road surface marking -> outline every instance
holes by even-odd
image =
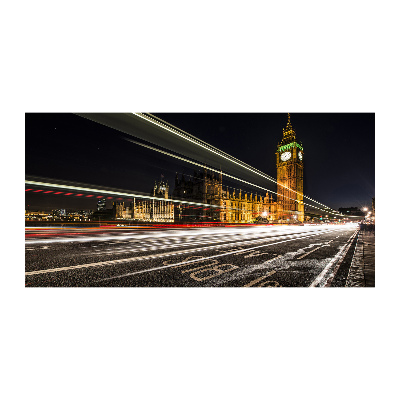
[[[231,264],[227,264],[219,265],[219,263],[216,259],[210,264],[204,265],[186,270],[181,271],[183,275],[185,273],[192,272],[189,276],[198,281],[202,281],[217,276],[221,275],[222,273],[229,272],[240,267]],[[220,271],[219,268],[225,265],[231,265],[235,267],[227,270],[223,270],[217,274],[208,275],[202,278],[197,278],[196,275],[209,270]],[[274,271],[269,273],[265,276],[260,279],[263,279],[276,272]],[[281,257],[281,255],[279,256],[267,261],[266,263],[270,262]],[[192,258],[197,258],[200,256],[196,256],[192,257],[189,257],[183,261],[186,261]],[[194,264],[196,262],[201,262],[204,260],[200,259],[201,260],[192,260]],[[172,268],[184,267],[184,265],[179,265]],[[265,282],[264,284],[261,286],[264,286]],[[264,253],[267,254],[269,253]]]
[[[243,250],[239,250],[216,255],[203,258],[199,260],[189,261],[182,262],[174,264],[166,265],[145,270],[137,271],[125,274],[107,278],[101,279],[95,282],[108,280],[117,279],[125,277],[159,270],[180,265],[183,265],[210,259],[218,257],[222,257],[228,255],[240,253],[259,248],[283,243],[299,239],[297,238],[293,238],[295,239],[290,239],[278,242],[271,243],[254,247],[249,249]],[[326,233],[324,232],[318,233],[307,236],[301,238],[307,238],[320,235]]]
[[[93,267],[99,267],[123,263],[153,259],[183,254],[200,251],[214,250],[217,247],[221,247],[232,246],[232,244],[228,244],[224,245],[219,245],[211,247],[183,250],[179,252],[172,252],[155,255],[151,255],[138,257],[133,257],[122,259],[97,262],[79,265],[40,270],[25,272],[26,276],[58,272]],[[189,261],[172,264],[134,272],[113,277],[101,279],[102,280],[118,279],[119,278],[163,269],[180,265],[189,264],[189,263],[198,262],[198,260],[194,261]],[[257,246],[248,249],[233,251],[204,258],[201,260],[205,260],[218,257],[222,257],[227,255],[240,253],[260,248],[297,240],[300,239],[297,236],[296,238],[275,242]],[[301,236],[300,238],[304,239],[328,233],[324,231],[325,232],[320,232],[309,235]],[[263,241],[261,239],[256,241]]]
[[[268,252],[260,253],[260,251],[256,251],[254,252],[253,252],[248,255],[244,256],[244,258],[257,257],[262,255],[269,254]]]
[[[311,284],[310,287],[318,287],[316,286],[324,287],[329,279],[333,277],[336,273],[347,252],[351,245],[353,239],[359,231],[356,231],[349,239],[346,244],[341,247],[338,252],[326,266],[323,270]],[[334,268],[328,278],[324,279],[329,271],[337,262],[336,268]]]
[[[267,280],[269,281],[265,281],[260,284],[261,285],[255,286],[258,287],[281,287],[281,286],[278,281],[273,281]],[[262,277],[263,280],[266,277]]]
[[[200,271],[192,272],[190,275],[191,278],[197,281],[202,281],[213,278],[227,272],[229,272],[239,268],[239,266],[237,266],[230,264],[224,264],[220,265],[218,264],[211,267],[212,268],[207,268],[199,270]],[[216,273],[217,274],[212,273],[214,274],[207,275],[204,277],[198,277],[197,274],[200,274],[206,271],[215,271]],[[221,269],[221,267],[226,267],[224,266],[228,266],[232,267],[228,269]]]
[[[262,283],[259,287],[280,287],[282,286],[278,283],[280,282],[274,281],[266,281]]]
[[[185,258],[183,261],[193,260],[198,259],[202,259],[202,256],[198,255],[199,256],[194,255],[196,256],[190,256]],[[169,261],[163,261],[163,265],[167,266],[171,265],[171,262]],[[178,268],[179,266],[175,267],[172,268]]]
[[[316,248],[307,253],[303,254],[303,255],[297,258],[297,260],[299,260],[303,258],[317,250],[321,249],[324,246],[320,246]]]
[[[327,246],[329,246],[329,242],[330,243],[333,241],[331,240],[325,244],[323,244],[320,246],[314,249],[309,252],[304,254],[297,258],[297,260],[299,260],[314,252],[315,251]]]
[[[267,275],[261,277],[256,279],[245,285],[242,287],[250,287],[255,285],[255,284],[276,273],[277,272],[273,270],[273,271],[268,272]],[[260,287],[262,286],[257,286]]]
[[[185,273],[186,273],[203,269],[207,269],[208,267],[217,265],[218,263],[218,261],[216,260],[212,260],[214,261],[210,264],[204,265],[186,270],[181,271],[183,275]],[[183,265],[179,265],[180,268]],[[194,262],[196,261],[192,260],[194,264]],[[172,267],[175,268],[177,267]]]

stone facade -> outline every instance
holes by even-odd
[[[175,187],[173,193],[173,198],[196,202],[210,205],[210,207],[190,206],[183,204],[175,207],[175,222],[188,221],[216,222],[239,223],[252,223],[261,219],[265,222],[271,222],[277,219],[277,205],[267,193],[265,197],[255,194],[244,194],[240,191],[229,191],[229,187],[224,190],[222,182],[222,174],[206,170],[202,171],[194,171],[193,176],[187,177],[183,174],[179,177],[177,173],[175,180]]]
[[[277,148],[276,155],[277,177],[277,198],[276,202],[267,192],[264,197],[251,193],[242,194],[241,191],[229,191],[228,187],[224,190],[222,182],[222,174],[205,170],[199,172],[195,170],[193,176],[176,175],[173,195],[174,199],[181,199],[210,205],[210,207],[180,205],[175,207],[175,221],[207,221],[241,223],[250,223],[259,221],[268,222],[296,223],[304,221],[303,184],[303,167],[304,155],[302,143],[296,140],[296,135],[290,120],[290,114],[288,114],[288,121],[286,126],[283,130],[283,137]]]
[[[114,216],[117,219],[130,220],[148,222],[174,222],[174,206],[172,202],[167,200],[168,198],[168,193],[169,189],[168,184],[160,180],[158,183],[156,180],[153,190],[150,194],[152,197],[163,198],[164,200],[134,198],[132,202],[130,202],[126,205],[122,202],[114,202],[113,206]]]
[[[283,136],[282,141],[278,144],[276,154],[277,178],[277,187],[278,219],[283,222],[304,222],[303,184],[303,169],[304,155],[302,143],[296,140],[296,135],[290,120],[290,114],[288,114],[288,121],[286,126],[283,130]]]

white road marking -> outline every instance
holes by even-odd
[[[304,254],[297,258],[297,260],[299,260],[303,258],[317,250],[321,249],[324,246],[320,246],[316,248],[307,253]]]
[[[300,260],[305,257],[312,253],[314,253],[314,251],[316,251],[323,248],[323,247],[328,246],[330,245],[328,244],[332,242],[332,240],[331,240],[325,244],[322,244],[318,247],[313,250],[309,251],[309,252],[304,254],[299,257],[296,258],[296,260]]]
[[[131,276],[148,272],[151,272],[167,268],[174,267],[180,265],[184,265],[200,261],[199,259],[195,261],[186,261],[174,264],[166,265],[145,270],[143,270],[116,276],[99,280],[100,281],[115,279]],[[227,255],[235,254],[273,245],[279,244],[299,239],[297,238],[293,238],[295,239],[290,239],[258,246],[248,249],[233,251],[202,258],[201,261],[215,258],[219,257],[223,257]],[[317,233],[309,236],[305,236],[301,238],[306,238],[320,235],[326,233],[324,232],[320,233]]]
[[[297,258],[297,260],[299,260],[314,252],[315,251],[327,246],[328,246],[330,245],[328,244],[332,242],[332,240],[328,242],[327,243],[320,246],[314,249],[309,252],[304,254]]]
[[[332,278],[337,271],[339,269],[334,267],[334,271],[330,274],[328,278],[325,278],[331,267],[335,265],[337,261],[338,265],[342,262],[351,244],[353,239],[358,232],[357,230],[349,239],[344,246],[342,246],[337,254],[333,258],[326,266],[323,270],[311,284],[310,287],[324,286],[328,279]]]
[[[142,261],[146,260],[166,257],[200,251],[214,250],[216,248],[230,246],[234,246],[233,242],[228,244],[220,245],[203,248],[183,250],[179,252],[172,252],[155,255],[151,255],[138,257],[133,257],[122,259],[98,262],[79,265],[40,270],[26,272],[25,275],[28,276],[49,273],[59,272],[92,267],[99,267],[137,261]],[[232,254],[236,254],[260,248],[282,243],[289,242],[295,240],[317,236],[335,231],[335,230],[329,232],[325,231],[303,236],[305,233],[294,235],[288,235],[288,237],[292,236],[296,236],[295,238],[277,242],[275,242],[253,247],[249,249],[238,250],[203,258],[200,260],[205,260]],[[132,275],[140,274],[186,264],[197,262],[198,260],[194,261],[189,261],[157,267],[108,278],[101,279],[100,281],[105,280],[115,279]],[[257,241],[264,241],[268,238],[256,240]],[[274,238],[269,238],[267,240],[271,240]]]

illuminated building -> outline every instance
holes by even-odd
[[[288,113],[288,121],[286,126],[283,130],[283,138],[277,148],[276,155],[277,177],[277,191],[278,219],[283,222],[291,222],[295,220],[303,223],[304,219],[303,186],[303,169],[304,155],[302,143],[297,141],[295,132],[291,124],[290,117]]]
[[[56,209],[58,210],[53,210],[52,213],[54,218],[62,218],[66,216],[66,209]]]
[[[125,209],[124,204],[124,202],[119,201],[117,202],[113,202],[113,214],[116,219],[122,219],[124,216]]]
[[[25,219],[26,221],[39,220],[50,220],[53,218],[52,214],[49,213],[45,211],[33,211],[25,210]]]
[[[216,175],[205,170],[200,172],[194,171],[194,175],[187,178],[182,174],[180,178],[176,173],[173,195],[175,199],[181,199],[193,201],[199,203],[221,206],[223,193],[222,188],[222,174]],[[218,208],[212,207],[194,207],[183,205],[175,206],[175,222],[188,221],[201,221],[205,220],[220,221],[220,212]]]
[[[125,207],[125,202],[113,202],[113,215],[115,219],[132,220],[146,222],[174,222],[174,206],[172,202],[168,200],[169,185],[161,180],[158,183],[156,180],[151,196],[161,199],[159,200],[155,199],[147,200],[134,198],[132,202],[128,203]]]
[[[167,201],[169,194],[169,187],[168,182],[165,182],[161,179],[158,183],[156,180],[153,190],[152,196],[165,199],[166,200],[146,200],[149,204],[150,213],[150,217],[151,221],[158,222],[174,222],[174,206],[172,202]]]
[[[97,211],[102,211],[106,210],[106,199],[104,198],[100,199],[99,199],[97,203]]]
[[[276,203],[267,193],[264,197],[257,195],[249,194],[234,190],[230,192],[229,188],[223,189],[222,180],[222,174],[216,174],[206,170],[199,172],[195,171],[192,177],[186,178],[183,173],[179,179],[178,173],[176,176],[173,197],[211,205],[216,207],[193,207],[181,205],[175,207],[175,222],[188,221],[209,221],[233,223],[253,223],[258,217],[262,217],[267,221],[272,221],[276,219],[277,207]]]
[[[159,182],[155,181],[153,192],[150,194],[154,197],[158,197],[168,199],[169,186],[167,181],[165,184],[161,179]]]
[[[178,199],[186,199],[218,207],[193,208],[182,205],[176,207],[175,221],[192,220],[217,221],[221,222],[244,223],[254,222],[261,218],[265,221],[289,223],[304,222],[303,183],[303,166],[304,156],[302,143],[296,140],[296,136],[290,120],[290,114],[288,114],[288,121],[286,126],[283,130],[283,138],[276,150],[277,181],[278,185],[277,190],[278,197],[276,202],[268,193],[263,197],[256,194],[238,192],[234,190],[230,192],[228,188],[223,189],[222,180],[222,174],[209,173],[206,169],[198,174],[195,170],[193,177],[186,178],[182,173],[181,179],[176,175],[173,196]]]

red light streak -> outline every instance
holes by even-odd
[[[98,196],[95,198],[103,198],[105,196]]]
[[[117,229],[126,230],[147,229],[170,228],[186,228],[209,227],[221,227],[230,228],[248,226],[275,226],[272,224],[262,224],[232,223],[210,221],[208,222],[200,222],[184,224],[175,224],[177,223],[168,224],[158,223],[154,224],[134,225],[122,227],[118,227],[115,225],[115,221],[102,221],[103,225],[96,227],[88,227],[80,228],[82,232],[63,232],[50,230],[46,230],[40,233],[30,233],[31,230],[36,230],[33,228],[29,228],[25,229],[25,237],[40,237],[47,236],[52,237],[72,235],[76,236],[96,233],[102,230],[112,230]],[[68,223],[64,224],[73,226],[77,223]]]
[[[36,190],[33,192],[42,192],[44,190]]]
[[[56,194],[62,194],[64,192],[55,192],[57,193],[53,193]]]
[[[29,191],[33,189],[27,189],[24,191]]]
[[[52,193],[54,191],[45,191],[47,192],[43,192],[46,193]]]
[[[107,199],[113,199],[113,197],[107,197]]]
[[[72,193],[65,193],[66,196],[74,194]]]
[[[83,194],[76,194],[76,196],[79,196],[77,197],[82,196],[83,196]]]
[[[93,197],[95,195],[86,195],[86,197]]]

